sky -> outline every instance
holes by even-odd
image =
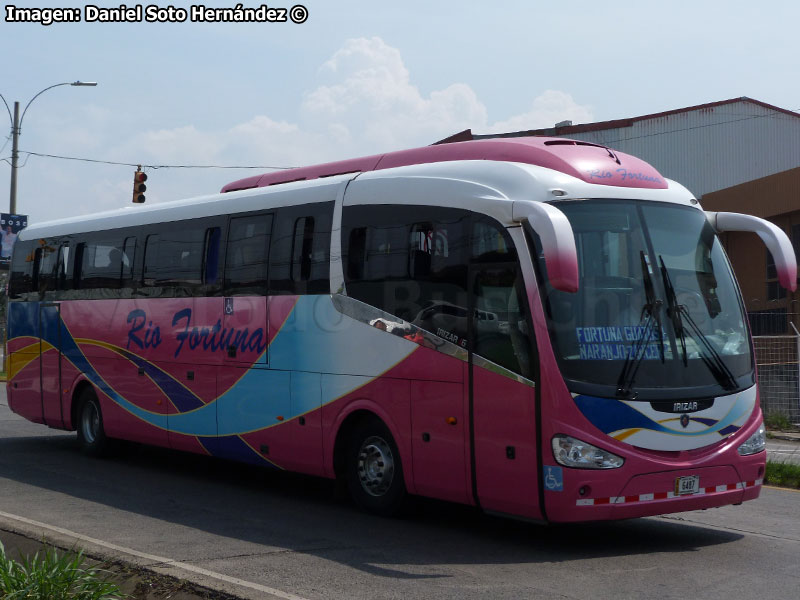
[[[300,166],[426,145],[468,128],[480,134],[547,127],[564,120],[585,123],[630,117],[744,96],[791,110],[800,110],[800,3],[794,1],[582,1],[407,1],[301,0],[308,13],[305,22],[240,23],[178,22],[85,22],[86,6],[119,8],[121,2],[4,2],[0,25],[0,92],[12,109],[16,100],[24,107],[39,91],[53,84],[78,80],[99,82],[96,88],[62,86],[46,91],[30,105],[22,123],[16,211],[38,222],[131,206],[134,165],[141,164],[148,176],[147,204],[215,193],[228,182],[281,167]],[[8,21],[10,4],[18,8],[79,8],[81,23],[25,23]],[[0,211],[9,212],[11,120],[0,102]],[[126,164],[119,165],[36,156],[27,152]],[[144,18],[147,7],[167,9],[169,1],[140,4]],[[234,8],[237,3],[208,1],[202,6]],[[269,7],[291,9],[294,1],[277,0]],[[241,0],[243,8],[260,8],[260,0]],[[204,166],[252,167],[256,169],[200,168]],[[172,2],[171,6],[188,9],[190,3]]]

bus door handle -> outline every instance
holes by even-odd
[[[229,358],[235,358],[236,356],[236,346],[234,345],[229,345],[227,349],[227,354]]]

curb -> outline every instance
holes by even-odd
[[[82,548],[86,556],[100,561],[117,561],[173,578],[187,581],[197,586],[244,600],[306,600],[300,596],[248,582],[232,577],[223,576],[192,565],[124,548],[63,529],[0,511],[0,530],[21,536],[40,543],[44,542],[64,550],[72,550],[77,547]]]
[[[800,442],[800,433],[781,432],[767,431],[767,439],[795,442]]]

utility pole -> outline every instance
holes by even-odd
[[[14,111],[12,129],[12,153],[10,189],[10,214],[15,215],[16,213],[17,176],[18,162],[18,151],[19,125],[19,102],[14,102]]]

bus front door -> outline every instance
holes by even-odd
[[[535,387],[528,371],[530,363],[530,342],[527,333],[522,286],[517,264],[509,263],[473,265],[470,269],[470,380],[472,431],[473,494],[483,509],[492,512],[512,514],[535,519],[541,518],[537,485],[537,452],[535,417]]]
[[[45,424],[56,427],[64,427],[61,397],[61,361],[62,357],[60,304],[56,303],[44,303],[39,304],[39,324],[40,384],[42,415]]]

